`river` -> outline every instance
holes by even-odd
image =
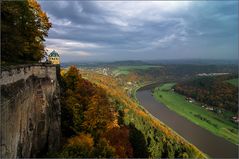
[[[183,117],[179,115],[154,99],[152,95],[152,91],[154,87],[160,84],[152,84],[154,85],[149,85],[142,88],[137,91],[136,96],[141,105],[150,113],[175,131],[188,141],[194,145],[203,152],[214,158],[237,158],[238,154],[238,146],[237,146],[222,138],[215,135],[203,128],[202,128]]]

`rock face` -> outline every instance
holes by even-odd
[[[54,65],[41,65],[24,66],[19,66],[15,68],[11,68],[8,70],[3,70],[1,73],[1,126],[0,135],[1,145],[0,149],[1,153],[1,157],[7,158],[26,157],[43,157],[48,152],[56,152],[60,145],[60,105],[60,88],[58,80],[59,80],[59,67]]]

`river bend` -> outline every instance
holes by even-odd
[[[197,147],[203,152],[214,158],[237,158],[238,154],[238,146],[235,145],[224,139],[213,134],[207,130],[195,124],[183,117],[179,115],[175,112],[169,109],[165,106],[157,101],[156,100],[152,95],[152,90],[155,86],[156,85],[152,85],[150,86],[152,87],[148,86],[142,88],[137,91],[136,96],[141,105],[150,113],[155,117],[167,125],[179,134],[188,141]]]

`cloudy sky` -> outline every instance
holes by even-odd
[[[46,46],[50,52],[54,49],[59,52],[64,62],[75,61],[101,61],[130,60],[183,59],[233,59],[238,58],[238,1],[229,1],[225,2],[219,1],[197,1],[193,2],[181,1],[154,1],[150,2],[142,1],[126,1],[128,2],[112,1],[39,1],[44,11],[46,11],[53,25],[46,40]]]

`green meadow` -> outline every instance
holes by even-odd
[[[166,83],[168,84],[164,84],[159,87],[155,88],[155,89],[153,94],[156,99],[161,102],[170,109],[174,111],[184,117],[196,124],[206,129],[214,134],[224,138],[231,142],[235,144],[238,144],[238,125],[229,120],[233,113],[227,112],[223,112],[223,115],[218,114],[214,112],[205,109],[205,108],[201,107],[200,103],[194,102],[190,103],[184,98],[186,97],[172,91],[172,87],[176,84],[174,83]]]
[[[151,68],[158,68],[162,66],[147,65],[135,65],[137,66],[133,65],[135,66],[120,66],[114,69],[113,72],[115,75],[122,75],[120,74],[126,75],[130,73],[131,71],[138,70],[147,70]]]
[[[234,78],[234,79],[227,80],[226,82],[227,82],[233,85],[238,87],[238,78]]]

